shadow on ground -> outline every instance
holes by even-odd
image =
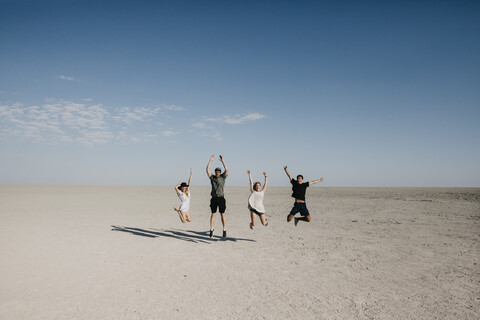
[[[226,238],[214,235],[211,239],[208,232],[201,232],[189,230],[180,230],[176,229],[168,230],[164,229],[160,230],[156,229],[146,229],[130,227],[116,226],[112,225],[112,231],[124,232],[138,236],[150,238],[155,238],[162,237],[173,238],[185,241],[196,243],[205,243],[210,244],[211,242],[222,241],[234,241],[232,242],[243,241],[256,242],[255,240],[249,239],[230,237],[224,237]]]

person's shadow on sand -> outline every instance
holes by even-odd
[[[215,236],[210,239],[208,232],[200,232],[189,230],[171,230],[145,229],[129,227],[117,226],[112,225],[112,231],[116,231],[129,233],[134,235],[139,236],[150,238],[164,237],[177,239],[195,243],[205,243],[209,244],[213,241],[231,241],[235,242],[240,241],[244,241],[257,242],[254,240],[250,239],[227,237],[224,238],[219,236]]]

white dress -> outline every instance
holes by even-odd
[[[253,209],[260,213],[265,213],[265,209],[263,204],[264,192],[265,191],[253,191],[249,197],[248,202],[249,206],[248,206],[250,210]]]
[[[189,192],[189,196],[188,196],[184,193],[180,191],[178,194],[178,196],[180,199],[181,203],[179,209],[180,211],[185,212],[189,211],[190,209],[190,200],[191,192]]]

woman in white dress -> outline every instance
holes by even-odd
[[[258,215],[261,222],[264,226],[268,226],[268,222],[265,217],[265,211],[263,203],[264,193],[266,189],[267,185],[267,173],[263,172],[264,178],[265,176],[265,181],[263,187],[262,187],[260,182],[252,183],[251,173],[248,169],[247,173],[249,177],[250,185],[250,191],[252,192],[248,200],[248,207],[250,211],[251,215],[251,219],[250,228],[253,229],[255,225],[256,215]]]
[[[193,171],[194,170],[190,169],[190,175],[188,183],[183,182],[175,186],[175,190],[181,202],[179,208],[174,207],[174,209],[178,214],[182,223],[191,222],[190,209],[190,196],[191,198],[190,188]]]

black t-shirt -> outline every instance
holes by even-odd
[[[301,184],[299,184],[297,180],[293,179],[291,179],[292,188],[293,194],[292,192],[292,197],[294,197],[296,199],[305,201],[306,188],[309,187],[309,182],[305,182]]]

